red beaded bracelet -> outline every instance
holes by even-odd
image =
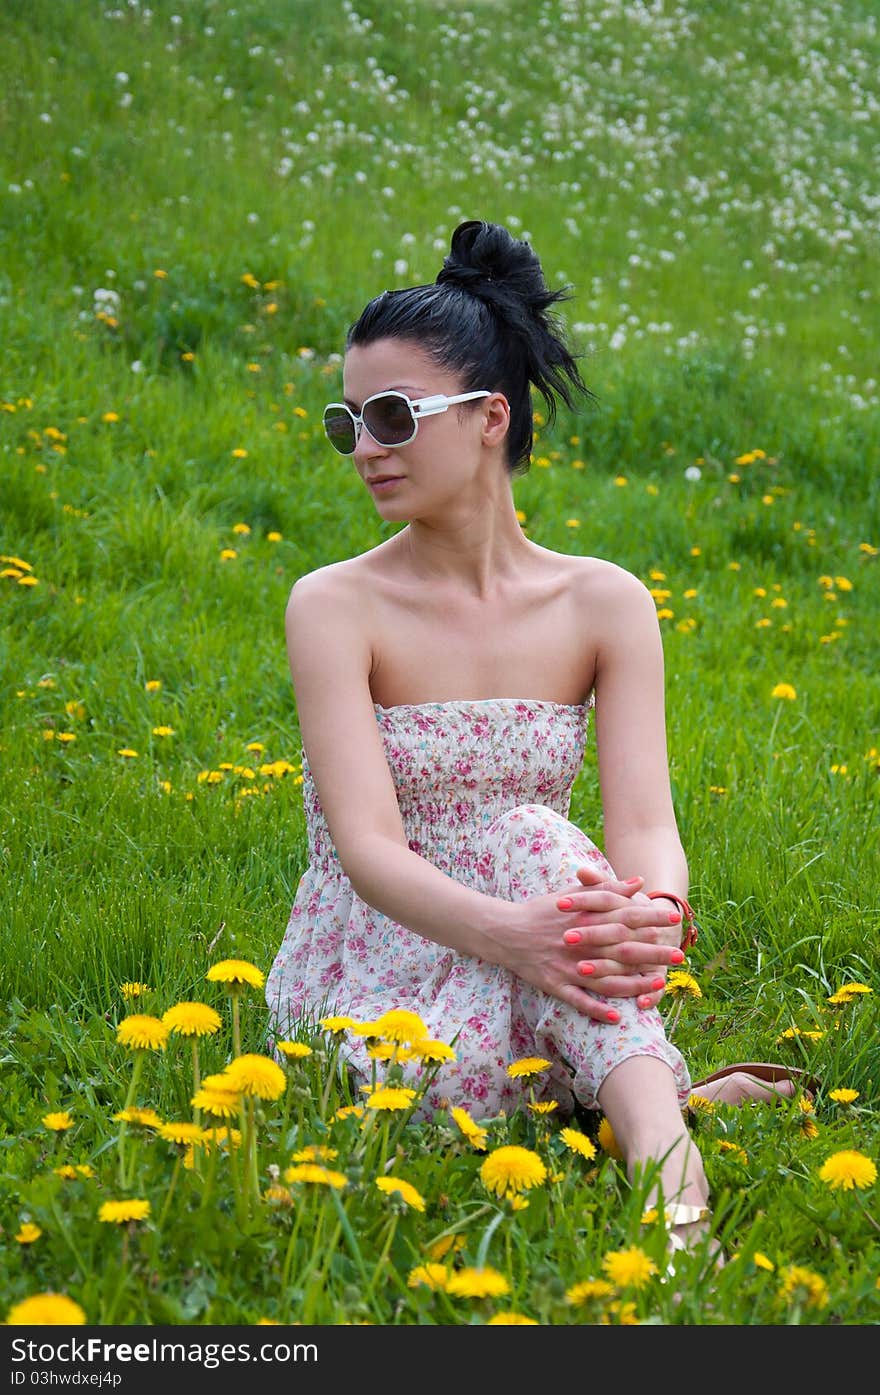
[[[681,948],[686,951],[697,942],[700,927],[695,918],[693,910],[687,899],[675,893],[659,890],[646,893],[649,899],[668,899],[675,903],[681,911],[683,935],[681,941]]]

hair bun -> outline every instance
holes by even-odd
[[[548,293],[539,260],[527,242],[515,239],[505,227],[480,220],[470,220],[460,224],[453,233],[449,252],[436,279],[437,284],[452,284],[483,299],[498,301],[497,290],[487,290],[503,285],[507,291],[530,304],[541,301]]]

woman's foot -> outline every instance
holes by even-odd
[[[772,1102],[793,1097],[797,1089],[802,1089],[809,1098],[819,1090],[819,1081],[802,1070],[768,1062],[742,1062],[723,1068],[693,1083],[691,1094],[703,1100],[717,1101],[737,1106],[747,1102]]]

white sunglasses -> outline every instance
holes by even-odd
[[[445,412],[450,406],[491,395],[487,389],[448,396],[437,394],[413,401],[402,392],[392,390],[375,394],[364,401],[360,413],[356,414],[345,403],[331,403],[324,410],[323,423],[326,434],[332,446],[342,455],[351,455],[355,450],[364,425],[377,445],[388,448],[406,445],[417,436],[419,418]]]

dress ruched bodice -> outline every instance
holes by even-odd
[[[409,846],[455,879],[476,887],[485,877],[483,834],[492,821],[518,803],[540,803],[567,817],[573,784],[583,764],[589,704],[567,706],[550,702],[509,698],[374,707]],[[306,757],[301,771],[310,863],[341,872]]]

